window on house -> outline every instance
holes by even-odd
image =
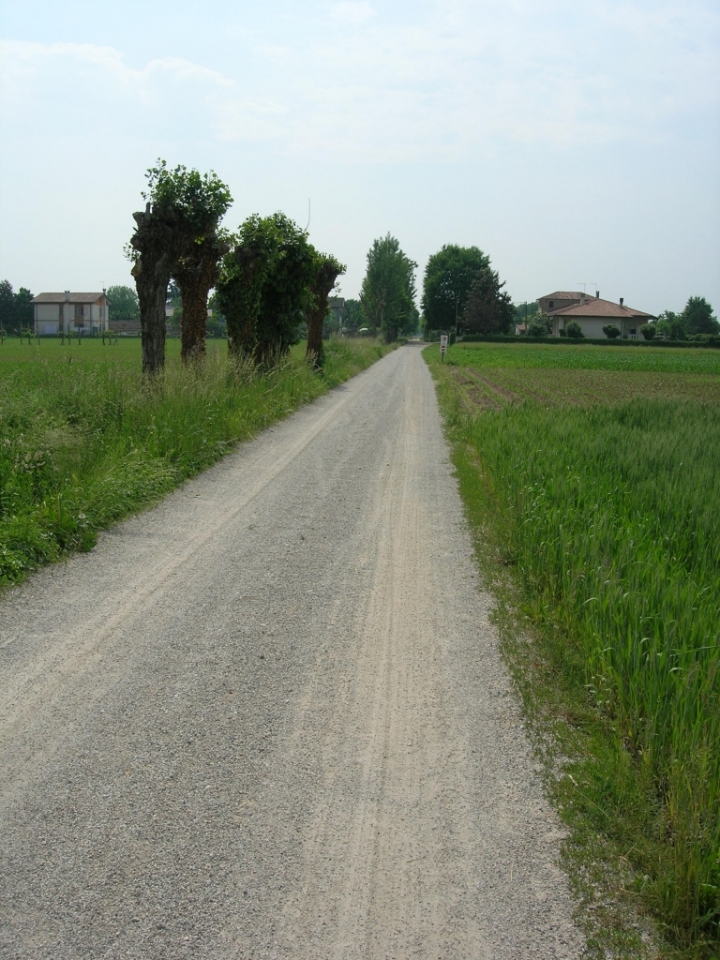
[[[75,316],[78,317],[83,317],[84,315],[84,306],[80,304],[76,304],[75,307]]]
[[[554,307],[554,301],[549,301],[548,307],[552,310]]]

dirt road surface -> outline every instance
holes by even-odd
[[[429,374],[417,347],[407,346],[260,437],[147,512],[103,535],[94,551],[41,572],[0,599],[0,958],[59,960],[229,958],[520,960],[580,957],[583,947],[558,859],[561,831],[546,802],[489,619],[490,601],[480,588]]]

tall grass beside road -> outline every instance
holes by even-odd
[[[541,647],[567,690],[574,684],[598,724],[565,772],[575,786],[574,803],[592,827],[611,839],[636,871],[633,895],[658,918],[670,944],[683,956],[708,958],[720,956],[720,522],[720,405],[697,401],[639,398],[623,403],[553,406],[529,402],[473,413],[460,383],[430,355],[431,365],[440,382],[440,396],[455,449],[467,468],[469,450],[477,472],[477,484],[464,483],[465,495],[478,500],[467,505],[494,532],[522,587],[526,609],[539,626]]]
[[[98,530],[148,504],[223,456],[237,441],[246,439],[379,359],[389,349],[369,341],[330,341],[323,375],[312,372],[297,347],[281,367],[265,375],[229,362],[221,345],[212,344],[206,361],[199,367],[185,367],[172,356],[163,377],[153,384],[144,384],[140,372],[139,341],[134,340],[113,348],[92,340],[68,347],[51,340],[34,345],[6,342],[0,349],[0,584],[16,583],[30,570],[74,550],[92,547]]]

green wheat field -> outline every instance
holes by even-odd
[[[672,947],[691,957],[718,957],[720,952],[720,351],[648,350],[459,344],[450,349],[442,366],[436,347],[424,351],[438,384],[440,399],[455,448],[470,451],[480,480],[483,520],[496,532],[555,656],[557,671],[575,672],[578,687],[603,725],[606,743],[584,771],[588,813],[594,827],[615,838],[634,867],[641,905],[655,915]]]

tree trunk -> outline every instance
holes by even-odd
[[[202,242],[193,244],[185,256],[180,258],[173,272],[174,277],[180,290],[182,299],[181,356],[183,361],[202,358],[206,351],[205,339],[208,295],[218,276],[218,261],[225,251],[219,246],[215,237],[206,237]]]
[[[161,216],[151,213],[148,205],[146,212],[133,214],[138,229],[131,240],[131,246],[140,253],[131,272],[135,279],[140,309],[142,348],[142,372],[152,376],[163,370],[165,359],[165,342],[166,322],[165,307],[167,290],[175,257],[175,232],[172,225]]]
[[[315,300],[313,309],[308,312],[307,318],[308,332],[307,339],[306,358],[312,361],[314,369],[321,369],[324,363],[325,356],[322,335],[323,328],[328,309],[328,302],[329,296],[341,271],[332,262],[320,263],[313,284],[313,292]]]
[[[249,247],[239,246],[234,250],[234,255],[241,269],[240,277],[233,279],[234,294],[229,296],[225,312],[228,336],[228,347],[230,354],[236,357],[246,359],[254,358],[256,348],[257,320],[259,293],[256,272],[258,265],[257,254]]]

